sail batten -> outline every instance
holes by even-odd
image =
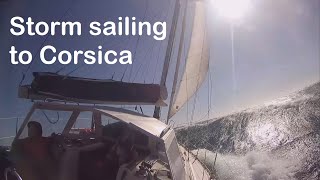
[[[201,86],[206,77],[209,65],[209,52],[207,32],[205,13],[205,9],[204,2],[200,1],[196,1],[194,4],[194,15],[192,29],[191,38],[190,42],[189,49],[185,58],[185,68],[175,92],[173,100],[171,103],[168,115],[168,118],[170,118],[178,112],[183,106],[197,91]]]

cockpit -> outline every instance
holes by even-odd
[[[18,132],[12,146],[12,152],[14,155],[18,170],[24,179],[39,180],[47,179],[64,180],[95,180],[108,179],[112,180],[125,179],[144,179],[150,176],[151,179],[171,179],[172,175],[170,171],[170,167],[166,152],[165,143],[162,137],[167,133],[169,128],[164,124],[152,118],[130,111],[113,108],[105,108],[94,106],[67,105],[58,103],[35,103]],[[42,130],[41,139],[31,138],[28,135],[28,122],[36,122],[41,125]]]

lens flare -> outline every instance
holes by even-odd
[[[212,2],[214,6],[216,11],[219,15],[227,18],[233,20],[237,19],[241,19],[249,10],[251,6],[251,0],[215,0]]]

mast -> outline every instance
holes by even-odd
[[[169,67],[170,59],[171,61],[171,56],[173,48],[176,30],[177,23],[179,15],[180,9],[180,0],[176,0],[174,11],[174,13],[171,27],[170,32],[167,49],[166,50],[165,60],[163,66],[162,74],[160,84],[161,87],[165,87],[166,83],[167,76]],[[155,106],[153,117],[159,119],[160,117],[160,108],[159,106]]]

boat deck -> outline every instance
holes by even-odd
[[[215,178],[211,177],[209,170],[205,168],[205,167],[192,153],[187,151],[184,147],[180,146],[179,146],[182,156],[184,160],[186,173],[188,177],[189,180],[215,180]]]

